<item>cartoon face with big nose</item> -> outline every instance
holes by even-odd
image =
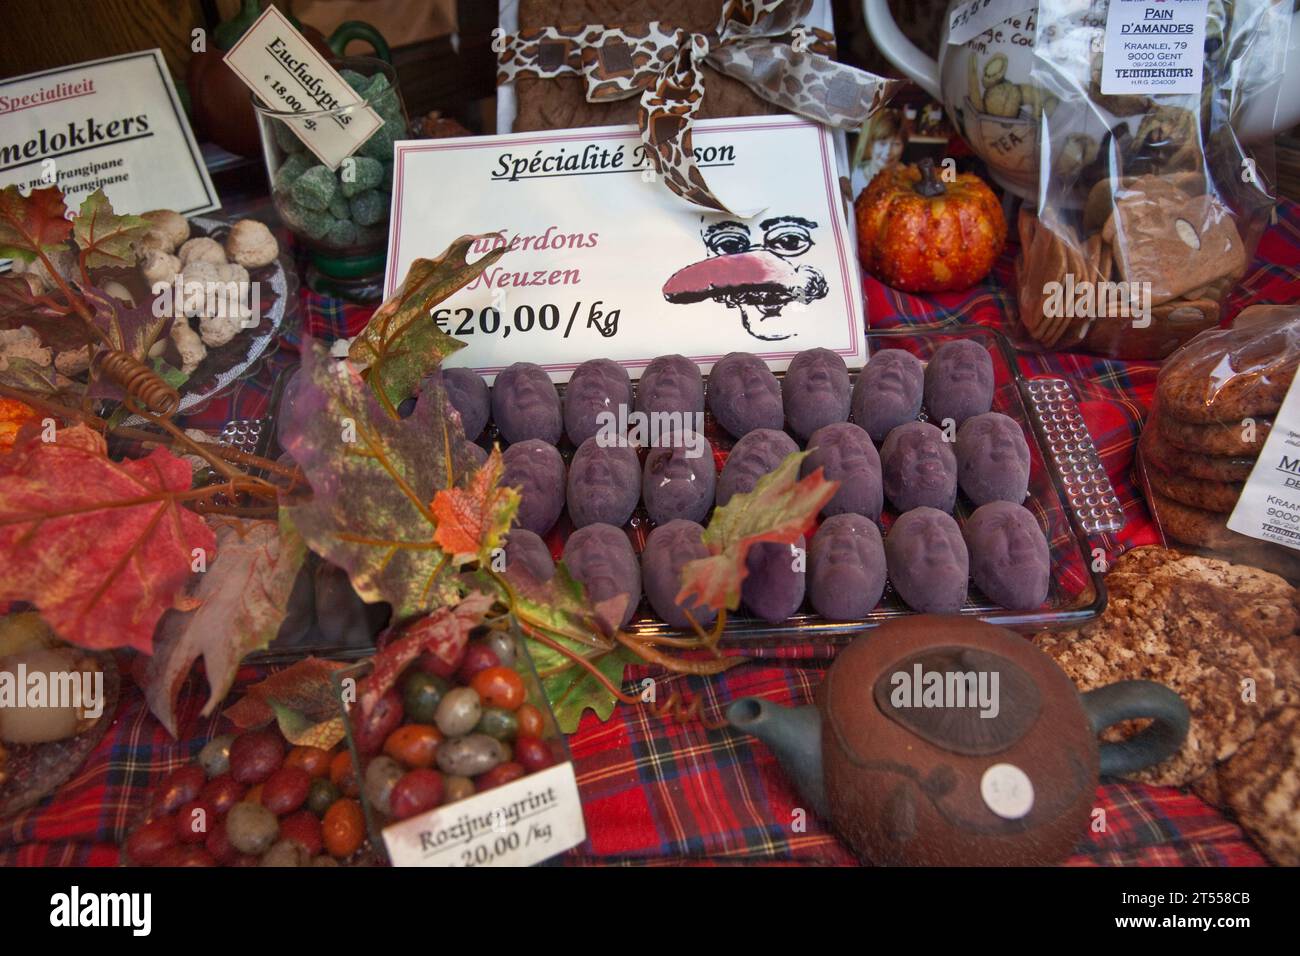
[[[762,341],[780,341],[793,337],[798,332],[782,319],[782,310],[792,302],[806,304],[826,297],[829,288],[823,273],[811,266],[795,266],[789,261],[807,253],[814,244],[811,233],[819,224],[797,216],[777,216],[757,223],[760,236],[756,238],[748,224],[736,220],[705,221],[700,234],[709,256],[672,274],[662,289],[668,303],[689,304],[710,299],[737,310],[747,333]]]

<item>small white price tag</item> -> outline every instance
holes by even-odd
[[[948,40],[948,44],[962,44],[1015,15],[1035,7],[1036,3],[1031,0],[968,0],[954,8],[950,14]]]
[[[1208,0],[1110,0],[1105,33],[1101,90],[1104,95],[1123,95],[1198,94],[1201,89]]]
[[[382,834],[394,867],[531,866],[582,843],[586,835],[579,795],[571,763],[566,762],[485,792],[387,827]]]
[[[224,61],[263,102],[275,110],[305,114],[302,118],[291,120],[293,130],[309,149],[330,169],[335,169],[384,123],[381,118],[301,34],[275,6],[269,6],[224,57]],[[341,107],[354,108],[321,116],[309,115]]]
[[[1293,384],[1280,408],[1254,467],[1227,522],[1227,528],[1247,536],[1300,550],[1300,389]],[[1253,423],[1247,422],[1241,427],[1253,427]]]

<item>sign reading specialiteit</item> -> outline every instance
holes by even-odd
[[[1199,94],[1201,88],[1208,6],[1208,0],[1110,0],[1107,16],[1100,91],[1105,95]]]
[[[63,190],[71,208],[101,186],[117,211],[131,214],[165,207],[191,216],[221,207],[159,50],[154,49],[26,75],[0,82],[0,186],[16,185],[24,191],[56,185]]]
[[[384,123],[375,110],[363,104],[363,100],[276,7],[270,5],[222,59],[269,108],[282,113],[303,114],[301,118],[288,116],[282,118],[323,164],[334,170]]]
[[[556,381],[566,381],[577,364],[594,357],[612,358],[636,374],[658,354],[683,353],[707,370],[728,351],[751,351],[781,370],[797,352],[817,345],[839,353],[851,367],[863,364],[865,344],[860,285],[828,130],[801,119],[785,116],[697,122],[693,138],[697,161],[727,207],[762,210],[748,220],[691,206],[664,188],[634,126],[397,143],[386,289],[392,294],[416,258],[434,258],[462,234],[501,232],[474,245],[470,262],[504,244],[510,251],[436,309],[433,317],[445,331],[466,343],[447,363],[473,367],[490,377],[519,359],[541,364]]]
[[[566,762],[387,827],[382,834],[393,866],[455,867],[530,866],[580,844],[586,835],[579,794],[571,763]]]

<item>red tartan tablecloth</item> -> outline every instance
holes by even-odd
[[[620,706],[606,723],[589,715],[570,739],[589,835],[587,843],[564,858],[573,864],[735,862],[851,864],[855,859],[818,819],[810,816],[803,833],[794,828],[799,798],[763,744],[727,731],[657,720],[644,708]],[[196,717],[207,688],[192,679],[182,705],[183,740],[174,741],[148,713],[142,695],[128,678],[111,729],[77,774],[51,799],[0,826],[0,864],[116,864],[118,843],[141,810],[147,788],[190,758],[208,737],[223,730],[221,720]],[[1189,792],[1109,781],[1098,788],[1097,805],[1106,810],[1106,831],[1085,836],[1071,865],[1259,865],[1266,862],[1235,824]],[[1077,354],[1022,355],[1024,374],[1063,376],[1075,383],[1091,432],[1129,519],[1118,539],[1102,541],[1114,553],[1158,538],[1129,474],[1133,447],[1155,385],[1156,364],[1109,361]],[[664,677],[648,667],[629,671],[630,681],[655,673],[661,695],[678,689],[690,696],[703,695],[706,713],[716,715],[739,696],[756,695],[796,705],[809,701],[825,670],[824,648],[789,646],[761,651],[760,659],[717,678]],[[1012,246],[987,282],[966,293],[922,298],[899,293],[867,278],[864,289],[872,327],[978,323],[1000,327],[1011,307]],[[1285,202],[1261,244],[1256,262],[1228,303],[1228,319],[1247,304],[1300,301],[1300,207]],[[274,378],[297,359],[297,335],[292,335],[252,378],[186,421],[188,425],[216,431],[231,418],[256,418],[265,415]],[[302,291],[302,326],[313,335],[329,338],[357,333],[371,312]],[[261,678],[256,668],[244,668],[240,683]]]

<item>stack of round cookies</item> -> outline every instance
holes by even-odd
[[[1300,363],[1300,321],[1262,327],[1256,326],[1204,332],[1174,354],[1160,371],[1155,402],[1139,444],[1152,507],[1166,536],[1188,544],[1255,557],[1265,549],[1276,552],[1286,551],[1229,531],[1225,525],[1259,456]]]

